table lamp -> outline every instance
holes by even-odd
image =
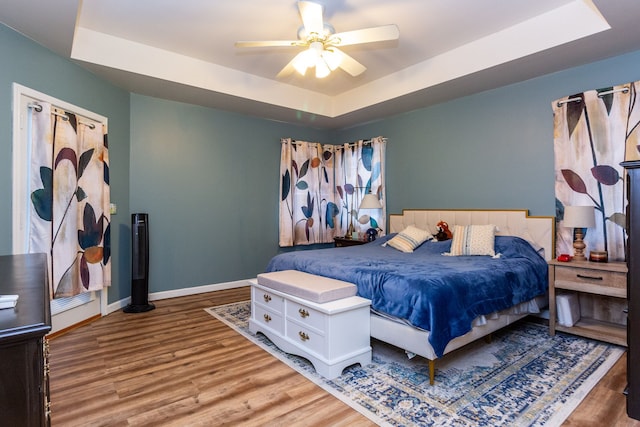
[[[363,198],[360,204],[359,209],[382,209],[382,205],[378,198],[372,193],[367,193]]]
[[[362,199],[359,207],[359,211],[363,209],[374,209],[372,210],[382,209],[383,207],[380,201],[377,196],[370,192],[368,192]],[[380,229],[370,228],[366,232],[366,237],[367,241],[374,241]],[[370,218],[368,214],[364,216],[359,218],[359,222],[363,224],[368,223]]]
[[[563,226],[575,229],[575,235],[573,244],[574,252],[574,260],[579,261],[587,261],[584,252],[586,245],[583,241],[583,228],[595,228],[595,211],[593,206],[565,206]]]

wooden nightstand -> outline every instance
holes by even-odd
[[[334,237],[334,243],[335,247],[343,247],[360,245],[368,243],[367,241],[363,240],[355,239],[351,239],[344,237]]]
[[[627,265],[622,262],[615,262],[601,263],[586,261],[560,262],[552,259],[549,263],[549,322],[550,334],[554,335],[556,331],[562,331],[627,347],[627,315],[625,311],[627,307]],[[574,326],[568,327],[557,324],[556,290],[560,289],[579,294],[580,318]]]

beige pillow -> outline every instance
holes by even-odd
[[[403,252],[411,253],[424,242],[433,238],[433,236],[427,231],[413,226],[409,226],[384,244],[384,247],[388,245]]]
[[[453,237],[450,252],[443,254],[451,256],[472,255],[485,255],[496,256],[494,248],[496,226],[491,224],[489,225],[473,225],[463,226],[455,225],[452,231]]]

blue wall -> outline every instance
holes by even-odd
[[[2,63],[0,67],[0,201],[0,255],[10,254],[12,249],[12,88],[14,82],[102,115],[108,117],[109,130],[110,180],[112,201],[118,204],[121,213],[112,217],[113,273],[113,284],[108,293],[110,303],[130,295],[130,254],[129,221],[126,214],[129,210],[129,93],[102,80],[66,59],[56,55],[6,27],[0,24],[0,56]]]
[[[555,215],[553,132],[552,101],[579,92],[640,80],[640,51],[630,54],[575,68],[459,99],[376,122],[354,127],[340,132],[340,141],[347,141],[367,136],[383,135],[388,138],[387,153],[387,196],[389,213],[398,213],[405,208],[529,208],[531,215]]]
[[[251,278],[263,271],[268,261],[278,250],[278,212],[280,141],[282,137],[325,142],[325,132],[202,107],[132,94],[131,101],[131,212],[149,212],[150,256],[150,291],[154,292]]]

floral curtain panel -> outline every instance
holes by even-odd
[[[334,218],[338,210],[335,205],[333,196],[334,188],[334,146],[302,141],[294,141],[290,139],[282,139],[280,173],[281,177],[280,194],[280,233],[279,242],[280,246],[291,246],[300,244],[323,243],[331,242],[336,232]]]
[[[333,242],[333,237],[345,235],[352,224],[356,232],[363,232],[369,228],[385,229],[384,172],[385,140],[381,136],[368,141],[359,141],[353,144],[335,145],[292,140],[288,138],[282,140],[280,172],[280,232],[279,243],[281,247]],[[358,208],[363,196],[370,191],[377,195],[384,209],[361,213]]]
[[[32,124],[30,180],[31,203],[29,217],[29,253],[43,252],[49,255],[51,295],[56,298],[73,296],[83,292],[98,290],[111,284],[110,239],[110,200],[108,146],[106,129],[101,123],[84,123],[74,114],[58,110],[47,103],[41,103],[41,110],[34,110]]]
[[[556,253],[573,254],[573,229],[563,226],[564,206],[594,206],[596,226],[587,230],[584,239],[588,250],[607,251],[609,260],[623,261],[625,257],[625,209],[626,203],[624,169],[619,165],[622,161],[640,159],[639,144],[640,103],[636,99],[640,81],[624,85],[589,91],[568,96],[553,102],[554,125],[555,181],[556,207]]]
[[[350,230],[361,234],[371,227],[380,231],[386,230],[386,203],[384,179],[384,163],[386,146],[385,139],[377,136],[369,141],[360,140],[354,143],[346,143],[336,148],[337,167],[335,171],[336,175],[336,203],[340,208],[340,222],[342,235],[347,234]],[[367,193],[374,193],[382,205],[382,209],[368,210],[359,209],[360,202]]]

